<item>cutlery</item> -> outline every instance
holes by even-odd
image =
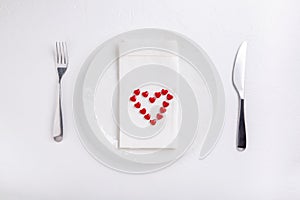
[[[247,47],[247,43],[245,40],[240,46],[236,55],[234,64],[233,75],[233,85],[234,85],[239,97],[239,116],[238,123],[237,144],[237,150],[242,151],[246,149],[246,133],[245,118],[244,105],[245,93],[244,89],[245,81],[245,71],[246,59]]]
[[[61,142],[63,139],[63,121],[62,102],[62,97],[61,86],[62,78],[66,71],[68,67],[68,55],[66,42],[56,42],[55,49],[56,47],[56,58],[55,56],[56,62],[56,66],[58,74],[58,101],[56,109],[53,131],[53,139],[57,142]]]

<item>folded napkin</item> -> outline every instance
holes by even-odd
[[[161,128],[147,136],[139,137],[138,132],[131,136],[130,131],[126,133],[120,129],[119,136],[119,148],[138,149],[151,149],[176,148],[176,137],[180,127],[179,120],[180,122],[180,109],[179,102],[175,95],[170,91],[167,86],[164,86],[159,83],[152,82],[150,83],[145,83],[134,88],[130,88],[132,91],[132,96],[128,96],[128,104],[120,104],[119,112],[128,112],[128,115],[120,115],[120,124],[127,122],[129,119],[121,119],[125,116],[129,116],[131,124],[132,123],[143,130],[151,129],[154,126],[160,126]],[[139,49],[131,52],[120,57],[119,62],[119,80],[139,67],[149,65],[158,65],[167,67],[178,72],[178,56],[158,49],[153,49],[139,48]],[[133,46],[137,46],[141,42],[132,40],[133,41],[125,41],[119,44],[119,53],[122,54]],[[172,41],[165,41],[163,46],[171,46],[173,50],[177,48],[176,42]],[[122,87],[125,87],[120,80],[120,97],[124,96]],[[155,103],[151,103],[151,97],[155,99]],[[164,101],[168,103],[167,107],[164,107]],[[148,120],[146,114],[150,114],[150,118]],[[142,110],[144,108],[147,110],[144,114]],[[128,105],[127,107],[123,107],[120,105]],[[178,83],[178,79],[173,81]],[[124,99],[120,99],[120,101],[124,101]]]

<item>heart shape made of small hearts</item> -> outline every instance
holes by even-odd
[[[169,91],[168,90],[163,88],[159,91],[154,92],[153,96],[147,97],[149,96],[149,92],[147,91],[142,91],[141,93],[140,89],[137,89],[133,90],[132,96],[129,97],[129,101],[131,101],[132,102],[134,107],[138,110],[141,115],[143,115],[144,119],[148,121],[152,125],[156,125],[156,122],[164,117],[164,113],[168,112],[167,111],[167,107],[169,106],[170,102],[173,98],[173,95],[169,93]],[[144,105],[142,105],[140,101],[138,101],[138,98],[148,98],[148,99],[148,101],[150,104],[154,104],[156,100],[156,99],[163,98],[165,98],[164,99],[161,105],[158,114],[157,112],[154,118],[151,118],[150,112],[149,114],[147,110]]]

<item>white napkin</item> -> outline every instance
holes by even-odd
[[[172,101],[167,108],[167,111],[163,114],[164,118],[163,120],[156,120],[156,124],[154,126],[160,123],[164,123],[161,130],[150,137],[141,139],[142,138],[133,137],[129,134],[127,134],[120,130],[119,137],[119,148],[138,149],[151,149],[172,148],[176,148],[177,144],[176,141],[176,137],[180,127],[180,109],[179,102],[175,95],[170,90],[169,92],[173,97]],[[151,64],[162,65],[172,69],[173,70],[178,71],[178,56],[160,50],[150,49],[141,49],[125,55],[119,59],[119,81],[128,73],[141,66]],[[149,120],[145,120],[143,116],[139,113],[139,109],[134,107],[134,103],[129,100],[130,96],[127,97],[129,102],[127,108],[120,107],[120,112],[127,112],[127,110],[132,123],[136,126],[147,129],[152,126]],[[147,112],[151,114],[151,118],[154,118],[159,111],[161,103],[164,101],[165,97],[157,98],[155,105],[151,105],[148,98],[142,98],[140,93],[137,97],[142,106],[145,105],[149,108]],[[168,89],[156,84],[150,83],[139,87],[141,93],[142,92],[148,90],[149,96],[147,97],[154,96],[155,92],[161,91],[161,89]],[[132,46],[137,46],[139,41],[126,41],[119,44],[119,53],[121,54]],[[171,45],[173,49],[178,47],[175,41],[168,41],[163,43],[166,46]],[[125,120],[120,117],[120,123]],[[120,96],[122,96],[122,91],[120,88]],[[138,88],[132,88],[133,91]]]

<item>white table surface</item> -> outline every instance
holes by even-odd
[[[1,0],[0,5],[0,139],[0,200],[71,199],[128,199],[135,200],[186,199],[233,200],[237,199],[276,200],[286,199],[295,200],[300,198],[300,60],[300,1],[283,0],[279,1],[256,0],[240,1],[229,0],[225,1],[138,0],[82,1],[77,0],[51,1],[33,1]],[[91,157],[82,146],[76,133],[72,110],[72,96],[76,78],[81,67],[88,55],[101,43],[119,33],[143,27],[151,27],[167,29],[182,33],[196,42],[206,51],[215,64],[223,81],[226,94],[226,120],[222,136],[213,152],[205,160],[198,160],[199,150],[194,148],[172,166],[155,173],[143,175],[130,175],[117,172],[103,166]],[[246,106],[248,141],[248,149],[242,153],[236,151],[235,144],[238,99],[231,82],[231,73],[234,56],[239,44],[244,40],[248,40],[249,44],[246,74]],[[52,141],[51,136],[53,113],[55,107],[56,71],[54,67],[53,50],[55,40],[67,40],[69,47],[70,67],[64,78],[63,95],[63,105],[65,113],[65,137],[63,142],[58,144]]]

